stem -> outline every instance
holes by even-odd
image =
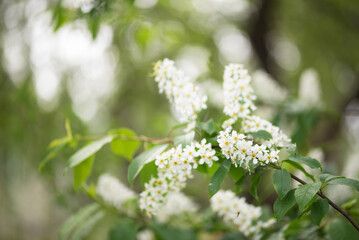
[[[320,190],[321,191],[317,192],[317,195],[324,199],[326,199],[330,205],[340,213],[346,218],[347,218],[350,223],[355,227],[358,232],[359,230],[359,226],[349,214],[332,201]],[[291,178],[292,178],[303,185],[307,184],[306,182],[298,177],[291,173],[290,172]],[[276,169],[282,169],[278,166],[270,163],[269,166],[270,166]]]

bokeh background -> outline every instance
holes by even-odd
[[[128,127],[140,135],[165,138],[171,127],[177,123],[164,96],[159,94],[156,84],[150,76],[154,62],[165,57],[175,60],[178,67],[199,84],[209,97],[209,111],[200,115],[202,119],[219,118],[222,108],[221,83],[224,66],[229,63],[243,63],[252,75],[260,106],[257,113],[281,126],[291,136],[301,152],[315,157],[324,162],[326,171],[359,179],[359,1],[319,0],[315,1],[257,0],[68,0],[61,1],[41,0],[2,0],[0,4],[0,229],[0,239],[55,239],[60,225],[72,212],[89,200],[81,192],[75,193],[72,187],[71,174],[63,175],[65,163],[71,151],[59,155],[40,173],[37,167],[46,155],[50,141],[66,135],[64,123],[68,117],[75,134],[88,135],[104,134],[113,128]],[[96,181],[98,175],[104,172],[111,172],[126,182],[127,162],[104,149],[96,157],[92,180]],[[202,187],[188,189],[188,193],[196,193],[195,200],[209,204],[205,184],[209,182],[204,178]],[[341,186],[341,191],[335,190],[332,196],[336,201],[342,202],[351,197],[351,192]],[[273,203],[272,192],[262,185],[265,197],[263,203]],[[93,234],[106,234],[105,228],[97,227]]]

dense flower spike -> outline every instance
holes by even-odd
[[[250,172],[257,166],[261,164],[266,164],[278,161],[278,150],[268,148],[267,145],[262,144],[262,145],[255,144],[250,140],[245,140],[246,136],[243,134],[239,134],[235,131],[228,128],[224,131],[221,131],[217,139],[222,152],[225,157],[232,160],[233,164],[237,167],[238,165],[250,171]]]
[[[177,217],[182,214],[187,213],[193,213],[197,211],[198,211],[198,206],[188,197],[184,194],[180,192],[173,192],[168,195],[166,203],[165,203],[161,208],[158,212],[157,217],[156,215],[157,220],[161,222],[165,222],[168,221],[171,216],[175,216]]]
[[[185,131],[188,132],[192,130],[195,126],[195,121],[197,118],[197,113],[204,109],[208,108],[206,107],[207,96],[201,96],[198,86],[194,85],[187,77],[185,77],[183,72],[179,70],[174,66],[174,62],[168,59],[165,59],[156,63],[154,70],[155,81],[158,82],[159,90],[160,93],[165,92],[166,96],[170,101],[173,106],[179,117],[179,122],[189,122],[189,123]]]
[[[237,198],[233,192],[221,190],[212,197],[210,201],[211,207],[219,216],[223,218],[226,223],[235,227],[245,235],[248,236],[258,234],[262,228],[267,228],[275,222],[275,220],[271,219],[266,222],[258,221],[258,218],[261,216],[262,212],[260,207],[256,207],[247,203],[244,198]]]
[[[243,120],[242,124],[242,128],[245,133],[254,132],[256,132],[260,130],[264,130],[268,132],[272,135],[272,139],[271,139],[261,142],[265,145],[269,147],[273,146],[273,145],[281,147],[287,146],[290,142],[291,140],[281,131],[279,127],[273,126],[272,123],[257,116],[248,116]]]
[[[173,192],[178,192],[185,187],[186,180],[192,177],[191,172],[192,168],[197,168],[198,164],[202,164],[207,163],[210,167],[218,158],[215,154],[215,150],[212,149],[210,143],[207,144],[205,138],[199,143],[195,142],[190,145],[187,145],[184,149],[180,144],[177,148],[173,148],[156,157],[155,163],[158,167],[158,175],[155,179],[153,176],[149,182],[145,184],[145,190],[140,195],[140,208],[145,211],[149,216],[156,215],[159,210],[168,199],[169,194]]]
[[[123,203],[128,200],[131,199],[136,198],[137,196],[134,192],[121,183],[118,179],[108,174],[104,174],[102,175],[101,175],[98,181],[97,189],[97,193],[103,198],[105,202],[117,208],[117,209],[121,209]]]
[[[224,91],[224,113],[231,118],[224,122],[222,127],[225,128],[231,127],[231,126],[239,117],[242,118],[249,115],[256,108],[253,102],[256,98],[256,97],[252,88],[250,85],[251,78],[248,74],[248,70],[244,69],[242,65],[238,64],[230,64],[225,67],[223,87]]]

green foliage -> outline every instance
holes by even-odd
[[[195,240],[196,238],[196,236],[194,232],[187,230],[161,224],[154,224],[153,229],[159,239],[160,240],[165,240],[169,239],[174,240]]]
[[[264,130],[260,130],[256,132],[252,132],[248,134],[252,135],[254,138],[266,140],[272,139],[272,135],[268,132]]]
[[[66,173],[69,169],[74,167],[90,157],[91,156],[97,152],[105,145],[109,143],[113,140],[114,136],[108,136],[101,139],[92,142],[79,150],[74,154],[71,156],[67,163],[67,167],[66,167],[65,171]]]
[[[297,188],[294,195],[295,195],[296,201],[297,202],[300,209],[302,210],[308,206],[316,195],[316,193],[320,190],[321,184],[320,182],[315,182],[317,183],[312,183],[306,184]]]
[[[228,173],[230,169],[231,165],[231,160],[229,159],[224,159],[224,160],[221,165],[217,170],[212,177],[208,186],[208,190],[210,197],[211,197],[216,194],[219,190],[221,185]]]
[[[97,223],[100,220],[105,216],[105,214],[103,210],[100,210],[93,215],[88,217],[74,232],[69,240],[80,240],[85,238]]]
[[[296,199],[294,193],[295,193],[295,189],[293,189],[289,191],[283,199],[281,199],[278,197],[274,204],[273,208],[274,212],[275,215],[278,220],[281,220],[286,213],[296,204]]]
[[[74,179],[73,181],[74,189],[77,191],[87,179],[91,174],[93,164],[95,156],[93,155],[87,159],[83,161],[79,164],[74,167]]]
[[[359,181],[354,179],[347,178],[342,176],[336,176],[329,174],[322,174],[319,176],[321,181],[327,184],[332,185],[345,185],[353,188],[359,191]]]
[[[135,224],[133,220],[128,218],[125,218],[120,221],[114,226],[110,229],[108,237],[108,240],[120,240],[124,239],[129,240],[136,240],[137,233],[137,229]]]
[[[310,214],[312,221],[319,226],[322,219],[328,212],[329,208],[329,204],[327,200],[325,199],[318,199],[312,204],[311,209],[311,216]]]
[[[86,220],[91,218],[96,212],[100,210],[100,205],[96,204],[98,203],[93,203],[82,208],[67,220],[61,227],[59,233],[59,240],[69,239],[73,239],[72,238],[68,238],[71,234],[74,235],[77,230]]]
[[[136,152],[140,146],[140,142],[139,141],[134,139],[130,140],[125,140],[120,138],[127,138],[131,139],[132,138],[136,138],[137,136],[133,131],[127,128],[119,128],[121,129],[111,131],[110,134],[116,136],[111,143],[111,148],[114,153],[120,156],[122,156],[130,160],[134,157],[133,156]]]
[[[273,181],[274,187],[280,199],[283,199],[289,191],[291,188],[291,177],[287,170],[283,169],[278,169],[274,171],[273,176]]]
[[[252,176],[251,181],[250,189],[250,193],[257,201],[259,200],[257,190],[259,184],[261,180],[261,172],[258,172]]]
[[[150,162],[154,160],[157,155],[161,153],[167,148],[168,144],[162,144],[154,147],[142,153],[133,160],[129,166],[128,171],[128,180],[131,185],[132,185],[135,178],[142,169],[145,164]]]
[[[204,131],[210,135],[211,135],[216,132],[216,129],[215,124],[213,120],[214,119],[211,119],[206,122],[201,122],[197,124],[200,129]]]
[[[282,162],[288,163],[292,166],[304,173],[305,175],[306,176],[312,180],[314,183],[315,181],[315,180],[314,176],[310,174],[298,163],[294,161],[290,160],[285,160]]]
[[[320,168],[318,169],[322,170],[322,167],[319,161],[315,159],[309,157],[305,157],[299,154],[300,153],[296,153],[293,155],[289,156],[289,160],[300,163],[302,163],[308,166],[313,169]]]

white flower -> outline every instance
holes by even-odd
[[[135,193],[124,185],[116,178],[108,174],[105,174],[101,175],[98,181],[97,188],[97,193],[103,198],[105,202],[112,205],[117,208],[120,209],[123,203],[127,200],[132,199],[137,197]]]
[[[154,70],[155,81],[158,82],[159,90],[160,93],[164,92],[177,113],[179,117],[179,122],[189,122],[186,128],[185,127],[185,132],[189,132],[195,128],[195,122],[197,118],[197,113],[204,109],[208,108],[206,107],[207,96],[202,96],[198,87],[191,82],[185,77],[183,72],[179,70],[174,66],[174,62],[168,59],[165,59],[156,63]]]
[[[256,108],[253,102],[256,98],[250,85],[251,78],[248,74],[248,70],[244,69],[242,65],[236,64],[230,64],[225,67],[223,86],[224,92],[224,113],[230,117],[230,118],[223,123],[222,127],[225,129],[231,126],[238,118],[242,118],[249,115]]]
[[[256,207],[247,203],[244,198],[237,198],[233,192],[229,191],[219,190],[210,200],[211,208],[221,217],[223,218],[226,223],[233,226],[247,236],[257,234],[261,228],[267,228],[275,222],[274,219],[271,219],[266,222],[258,221],[258,219],[261,215],[262,211],[260,207]]]

